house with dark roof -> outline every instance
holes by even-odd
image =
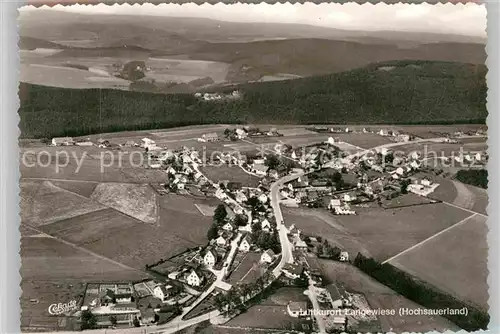
[[[269,167],[265,165],[261,164],[254,164],[252,167],[252,171],[258,175],[264,176],[267,175],[267,174]]]
[[[275,253],[270,249],[267,250],[261,254],[261,256],[260,261],[263,263],[271,263],[273,260],[275,256]]]
[[[282,271],[284,275],[288,278],[292,279],[296,279],[300,277],[304,271],[304,269],[302,265],[292,264],[288,263],[283,266]]]

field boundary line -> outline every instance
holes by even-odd
[[[24,226],[37,232],[59,241],[69,246],[84,252],[88,254],[98,258],[112,263],[121,267],[125,269],[130,270],[137,272],[145,273],[149,276],[151,275],[150,274],[141,270],[136,268],[130,267],[129,266],[111,259],[102,255],[98,254],[87,249],[65,240],[59,237],[54,236],[44,232],[28,224],[24,223],[23,224]]]
[[[96,184],[103,183],[111,183],[130,184],[147,184],[144,182],[130,182],[110,181],[103,181],[83,180],[62,179],[54,178],[33,177],[22,177],[21,176],[20,181],[27,180],[37,181],[60,182],[65,182],[86,183],[98,183]]]
[[[469,209],[465,208],[462,207],[446,201],[441,202],[443,203],[453,207],[466,211],[470,213],[472,213],[481,216],[485,218],[488,218],[488,215],[483,214]]]
[[[255,264],[245,273],[246,274],[242,276],[238,282],[242,282],[246,276],[248,276],[249,273],[254,270]]]
[[[433,235],[414,245],[401,252],[386,260],[381,263],[385,264],[406,253],[422,245],[427,242],[444,233],[452,229],[457,226],[465,223],[478,214],[476,213],[475,213],[471,215],[452,225],[440,231]]]

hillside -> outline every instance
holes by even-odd
[[[22,61],[27,64],[37,64],[62,67],[66,62],[102,68],[108,66],[107,57],[123,61],[142,60],[161,58],[218,62],[230,65],[225,80],[229,83],[241,83],[283,76],[312,76],[330,74],[365,66],[371,63],[396,60],[426,60],[484,64],[486,58],[485,39],[481,37],[421,32],[373,31],[344,30],[303,24],[226,22],[204,18],[182,18],[178,17],[114,15],[105,14],[89,15],[53,10],[21,11],[18,20],[22,44],[35,39],[40,43],[57,43],[53,48],[64,48],[63,52],[58,52],[49,57],[35,57],[27,53],[22,54]],[[172,79],[180,72],[165,67],[157,70],[164,74],[155,77],[156,82],[185,84],[186,81]],[[50,70],[46,67],[31,68],[24,80],[36,84],[47,84],[38,79],[48,75]],[[97,83],[82,82],[68,88],[89,87],[102,87]],[[169,93],[186,90],[182,85]],[[54,86],[67,87],[67,79],[63,83]]]
[[[18,44],[19,49],[22,50],[34,50],[38,48],[57,49],[64,49],[65,47],[56,43],[55,43],[41,39],[31,37],[21,36],[20,36]]]
[[[23,138],[47,137],[140,129],[169,127],[192,124],[217,123],[309,123],[335,123],[339,124],[370,123],[437,123],[484,122],[487,115],[486,100],[485,65],[419,61],[395,61],[370,65],[366,67],[335,74],[277,82],[256,83],[224,88],[229,91],[237,87],[243,94],[243,98],[236,101],[214,102],[204,102],[197,99],[191,94],[160,94],[98,89],[78,90],[20,84],[20,126]]]

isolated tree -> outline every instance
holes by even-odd
[[[109,318],[110,322],[111,322],[112,326],[116,326],[117,322],[117,317],[113,315],[112,314]]]
[[[216,238],[218,234],[218,230],[215,224],[212,224],[212,225],[207,232],[207,239],[210,240],[214,239]]]
[[[97,320],[94,314],[88,310],[86,310],[81,312],[81,330],[91,329],[95,329],[97,326]]]
[[[219,204],[216,209],[215,209],[213,218],[215,222],[220,223],[221,223],[226,219],[227,215],[227,211],[224,204]]]
[[[269,167],[269,169],[275,169],[279,166],[280,162],[279,158],[275,155],[273,155],[275,154],[271,155],[266,158],[265,165]]]
[[[394,156],[393,152],[389,152],[385,157],[385,163],[387,163],[392,164],[394,160]]]
[[[226,308],[228,303],[227,300],[226,296],[222,293],[220,293],[215,296],[214,303],[217,309],[221,312],[225,311]]]
[[[140,322],[138,318],[136,316],[133,321],[133,325],[136,327],[140,327]]]
[[[246,216],[242,214],[238,214],[237,216],[236,214],[234,221],[237,226],[245,226],[247,223],[247,218]]]
[[[224,136],[227,138],[231,135],[232,131],[228,128],[227,127],[224,131]]]
[[[323,255],[324,248],[322,244],[318,244],[316,247],[316,255],[320,257],[321,256]]]
[[[401,188],[401,193],[403,194],[407,194],[408,192],[408,190],[407,189],[410,183],[410,180],[406,179],[404,180],[402,180],[400,184]]]

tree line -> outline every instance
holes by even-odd
[[[242,84],[236,88],[243,93],[244,98],[217,102],[205,101],[195,98],[193,94],[160,94],[107,89],[69,89],[20,83],[21,105],[19,109],[21,136],[25,138],[38,138],[68,135],[76,136],[94,133],[174,127],[195,124],[245,124],[258,122],[307,124],[320,123],[353,124],[382,123],[402,124],[484,123],[487,115],[486,104],[487,87],[485,80],[486,67],[482,65],[436,62],[385,62],[395,68],[388,72],[377,69],[381,64],[339,73],[284,81]],[[419,63],[418,69],[407,65]],[[136,69],[129,67],[133,77]]]
[[[354,265],[367,274],[388,287],[407,298],[429,309],[460,309],[467,307],[468,311],[468,315],[442,315],[457,325],[461,328],[467,331],[471,331],[486,330],[490,319],[488,313],[465,303],[448,294],[417,280],[410,275],[400,270],[389,264],[382,264],[371,258],[366,257],[359,253],[354,261]]]
[[[455,178],[456,179],[463,183],[486,189],[488,188],[488,171],[485,169],[471,169],[467,170],[461,170],[456,173]]]

